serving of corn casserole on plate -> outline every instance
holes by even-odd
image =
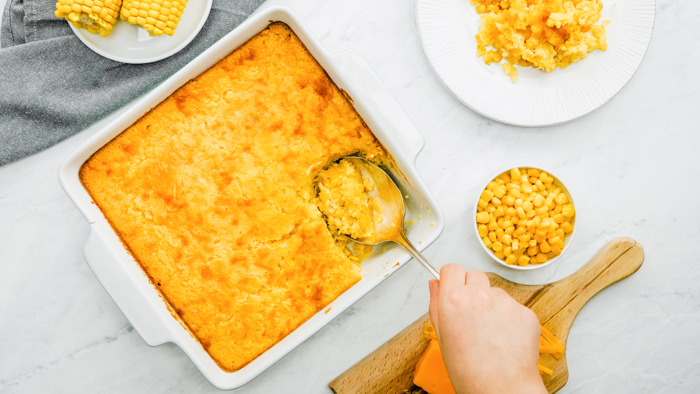
[[[102,56],[119,62],[137,64],[154,62],[168,57],[178,52],[192,41],[207,20],[213,0],[194,1],[180,0],[57,0],[55,16],[66,19],[76,35],[85,45]]]
[[[494,0],[415,0],[414,15],[420,42],[429,64],[442,84],[462,103],[481,115],[506,124],[528,127],[540,127],[564,123],[588,114],[612,99],[631,79],[640,65],[651,40],[655,18],[656,0],[598,0],[594,1],[548,0],[498,2]],[[552,12],[544,8],[556,6],[567,12]],[[490,7],[498,12],[486,12]],[[529,29],[537,34],[525,34]]]

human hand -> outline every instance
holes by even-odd
[[[430,280],[430,302],[429,311],[433,326],[437,334],[442,355],[451,381],[458,394],[495,394],[532,393],[543,394],[547,392],[538,371],[540,325],[534,312],[518,303],[502,289],[491,287],[488,277],[479,270],[466,271],[458,264],[446,264],[440,271],[440,280]]]

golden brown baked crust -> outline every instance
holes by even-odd
[[[359,152],[370,158],[386,158],[386,153],[348,101],[291,30],[284,23],[274,23],[204,73],[187,83],[87,160],[79,172],[82,183],[133,256],[210,356],[226,371],[238,370],[266,351],[360,279],[360,269],[337,247],[315,203],[314,177],[323,167],[343,156]]]

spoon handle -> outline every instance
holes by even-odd
[[[418,251],[408,239],[402,231],[399,238],[395,240],[398,244],[402,246],[414,259],[418,261],[429,274],[435,279],[439,280],[440,276],[438,270]]]

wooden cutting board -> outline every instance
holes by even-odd
[[[492,273],[488,273],[492,285],[503,289],[519,302],[533,310],[537,315],[541,324],[556,336],[563,344],[567,342],[569,331],[575,318],[583,306],[597,293],[614,283],[629,276],[638,270],[643,263],[644,255],[641,245],[632,239],[624,237],[613,240],[601,249],[585,266],[572,276],[551,284],[533,286],[517,284]],[[413,386],[412,375],[416,364],[428,343],[423,334],[423,325],[430,320],[426,314],[331,382],[328,385],[335,394],[375,393],[390,394],[402,394]],[[549,393],[554,393],[564,386],[568,379],[568,371],[565,354],[560,360],[555,360],[550,354],[541,355],[540,362],[554,371],[553,375],[543,378]]]

